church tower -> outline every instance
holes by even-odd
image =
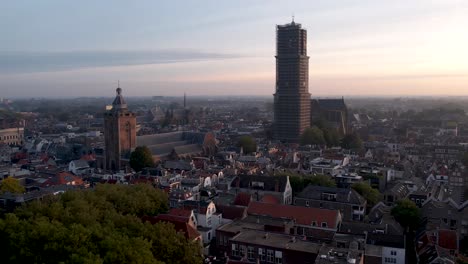
[[[126,103],[122,95],[122,90],[119,86],[116,90],[117,94],[111,106],[108,107],[105,113],[104,118],[105,151],[105,168],[114,171],[124,169],[129,160],[131,152],[136,146],[136,118],[135,114],[129,111]]]

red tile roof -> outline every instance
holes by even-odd
[[[143,221],[147,221],[153,224],[160,222],[167,222],[173,224],[176,231],[178,232],[182,232],[187,240],[195,240],[200,238],[201,236],[199,232],[192,226],[186,221],[183,219],[187,219],[184,217],[182,217],[165,214],[161,214],[159,215],[154,217],[148,216],[143,217],[142,219]]]
[[[251,195],[249,193],[241,192],[237,194],[234,200],[234,205],[245,206],[249,206],[251,199]]]
[[[261,202],[272,204],[280,204],[280,202],[278,198],[272,195],[264,195],[261,200]]]
[[[49,186],[60,185],[83,185],[84,183],[82,179],[68,172],[62,171],[63,172],[59,172],[54,176],[53,176],[48,179],[43,183],[42,184],[43,187]]]
[[[338,224],[339,216],[338,210],[321,209],[279,204],[271,204],[259,202],[251,202],[248,209],[248,214],[255,215],[260,215],[269,216],[275,218],[283,218],[294,219],[297,224],[311,226],[314,221],[316,222],[318,227],[320,227],[322,222],[326,222],[328,228],[336,228]]]
[[[221,204],[216,206],[218,212],[222,213],[222,217],[225,219],[229,219],[233,220],[235,219],[239,219],[243,218],[247,209],[247,208],[242,206],[226,205],[221,205]]]
[[[457,240],[458,240],[456,231],[452,230],[439,230],[438,241],[438,245],[443,248],[451,250],[457,250],[458,248],[458,244]]]
[[[96,159],[96,155],[94,154],[87,154],[83,155],[80,159],[82,160],[91,161],[95,161]]]
[[[189,218],[191,216],[192,212],[192,210],[185,209],[179,208],[174,208],[170,210],[168,214],[171,215],[183,217]]]

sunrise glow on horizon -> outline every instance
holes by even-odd
[[[123,1],[89,1],[71,2],[46,0],[48,1],[9,1],[1,4],[0,15],[2,41],[0,45],[0,90],[3,97],[29,97],[31,89],[45,97],[70,96],[106,96],[120,79],[127,96],[181,95],[185,92],[195,95],[268,95],[274,94],[275,72],[275,25],[291,22],[291,14],[307,30],[309,63],[309,90],[312,96],[363,96],[468,95],[468,1],[444,1],[322,1],[206,1],[202,6],[198,0],[179,3],[152,1],[131,2]]]

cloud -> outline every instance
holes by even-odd
[[[230,54],[214,53],[190,50],[157,50],[155,51],[76,51],[54,52],[0,52],[0,74],[24,73],[43,72],[60,71],[98,67],[121,66],[152,64],[160,64],[184,62],[199,61],[204,61],[239,58],[244,56],[237,54]]]

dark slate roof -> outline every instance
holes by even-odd
[[[308,185],[302,192],[297,195],[298,198],[301,198],[313,200],[322,200],[322,193],[336,193],[336,202],[344,203],[357,204],[365,204],[365,199],[355,191],[352,189],[332,187],[328,187],[320,186]]]
[[[264,188],[257,188],[259,189],[267,191],[276,191],[277,187],[278,187],[279,192],[284,192],[287,184],[287,180],[288,180],[287,176],[278,176],[258,175],[239,175],[237,179],[232,182],[231,187],[237,187],[237,182],[239,182],[239,187],[247,189],[257,189],[251,185],[254,182],[263,183]]]
[[[190,163],[186,161],[178,160],[180,161],[171,161],[169,160],[164,163],[164,167],[167,169],[184,170],[188,171],[192,169],[192,167]]]
[[[201,153],[202,151],[201,145],[203,145],[206,134],[198,132],[188,132],[178,131],[176,132],[164,133],[158,134],[139,136],[137,138],[137,144],[147,146],[151,151],[153,155],[162,156],[168,155],[174,150],[178,155],[193,154]]]
[[[312,99],[313,102],[314,100],[316,101],[311,103],[314,105],[318,105],[321,109],[328,110],[338,110],[345,111],[347,108],[346,103],[345,105],[344,99],[340,98],[342,99]]]
[[[367,238],[367,244],[377,245],[381,246],[399,248],[405,248],[405,239],[404,235],[396,235],[382,234],[378,234],[368,233]]]

